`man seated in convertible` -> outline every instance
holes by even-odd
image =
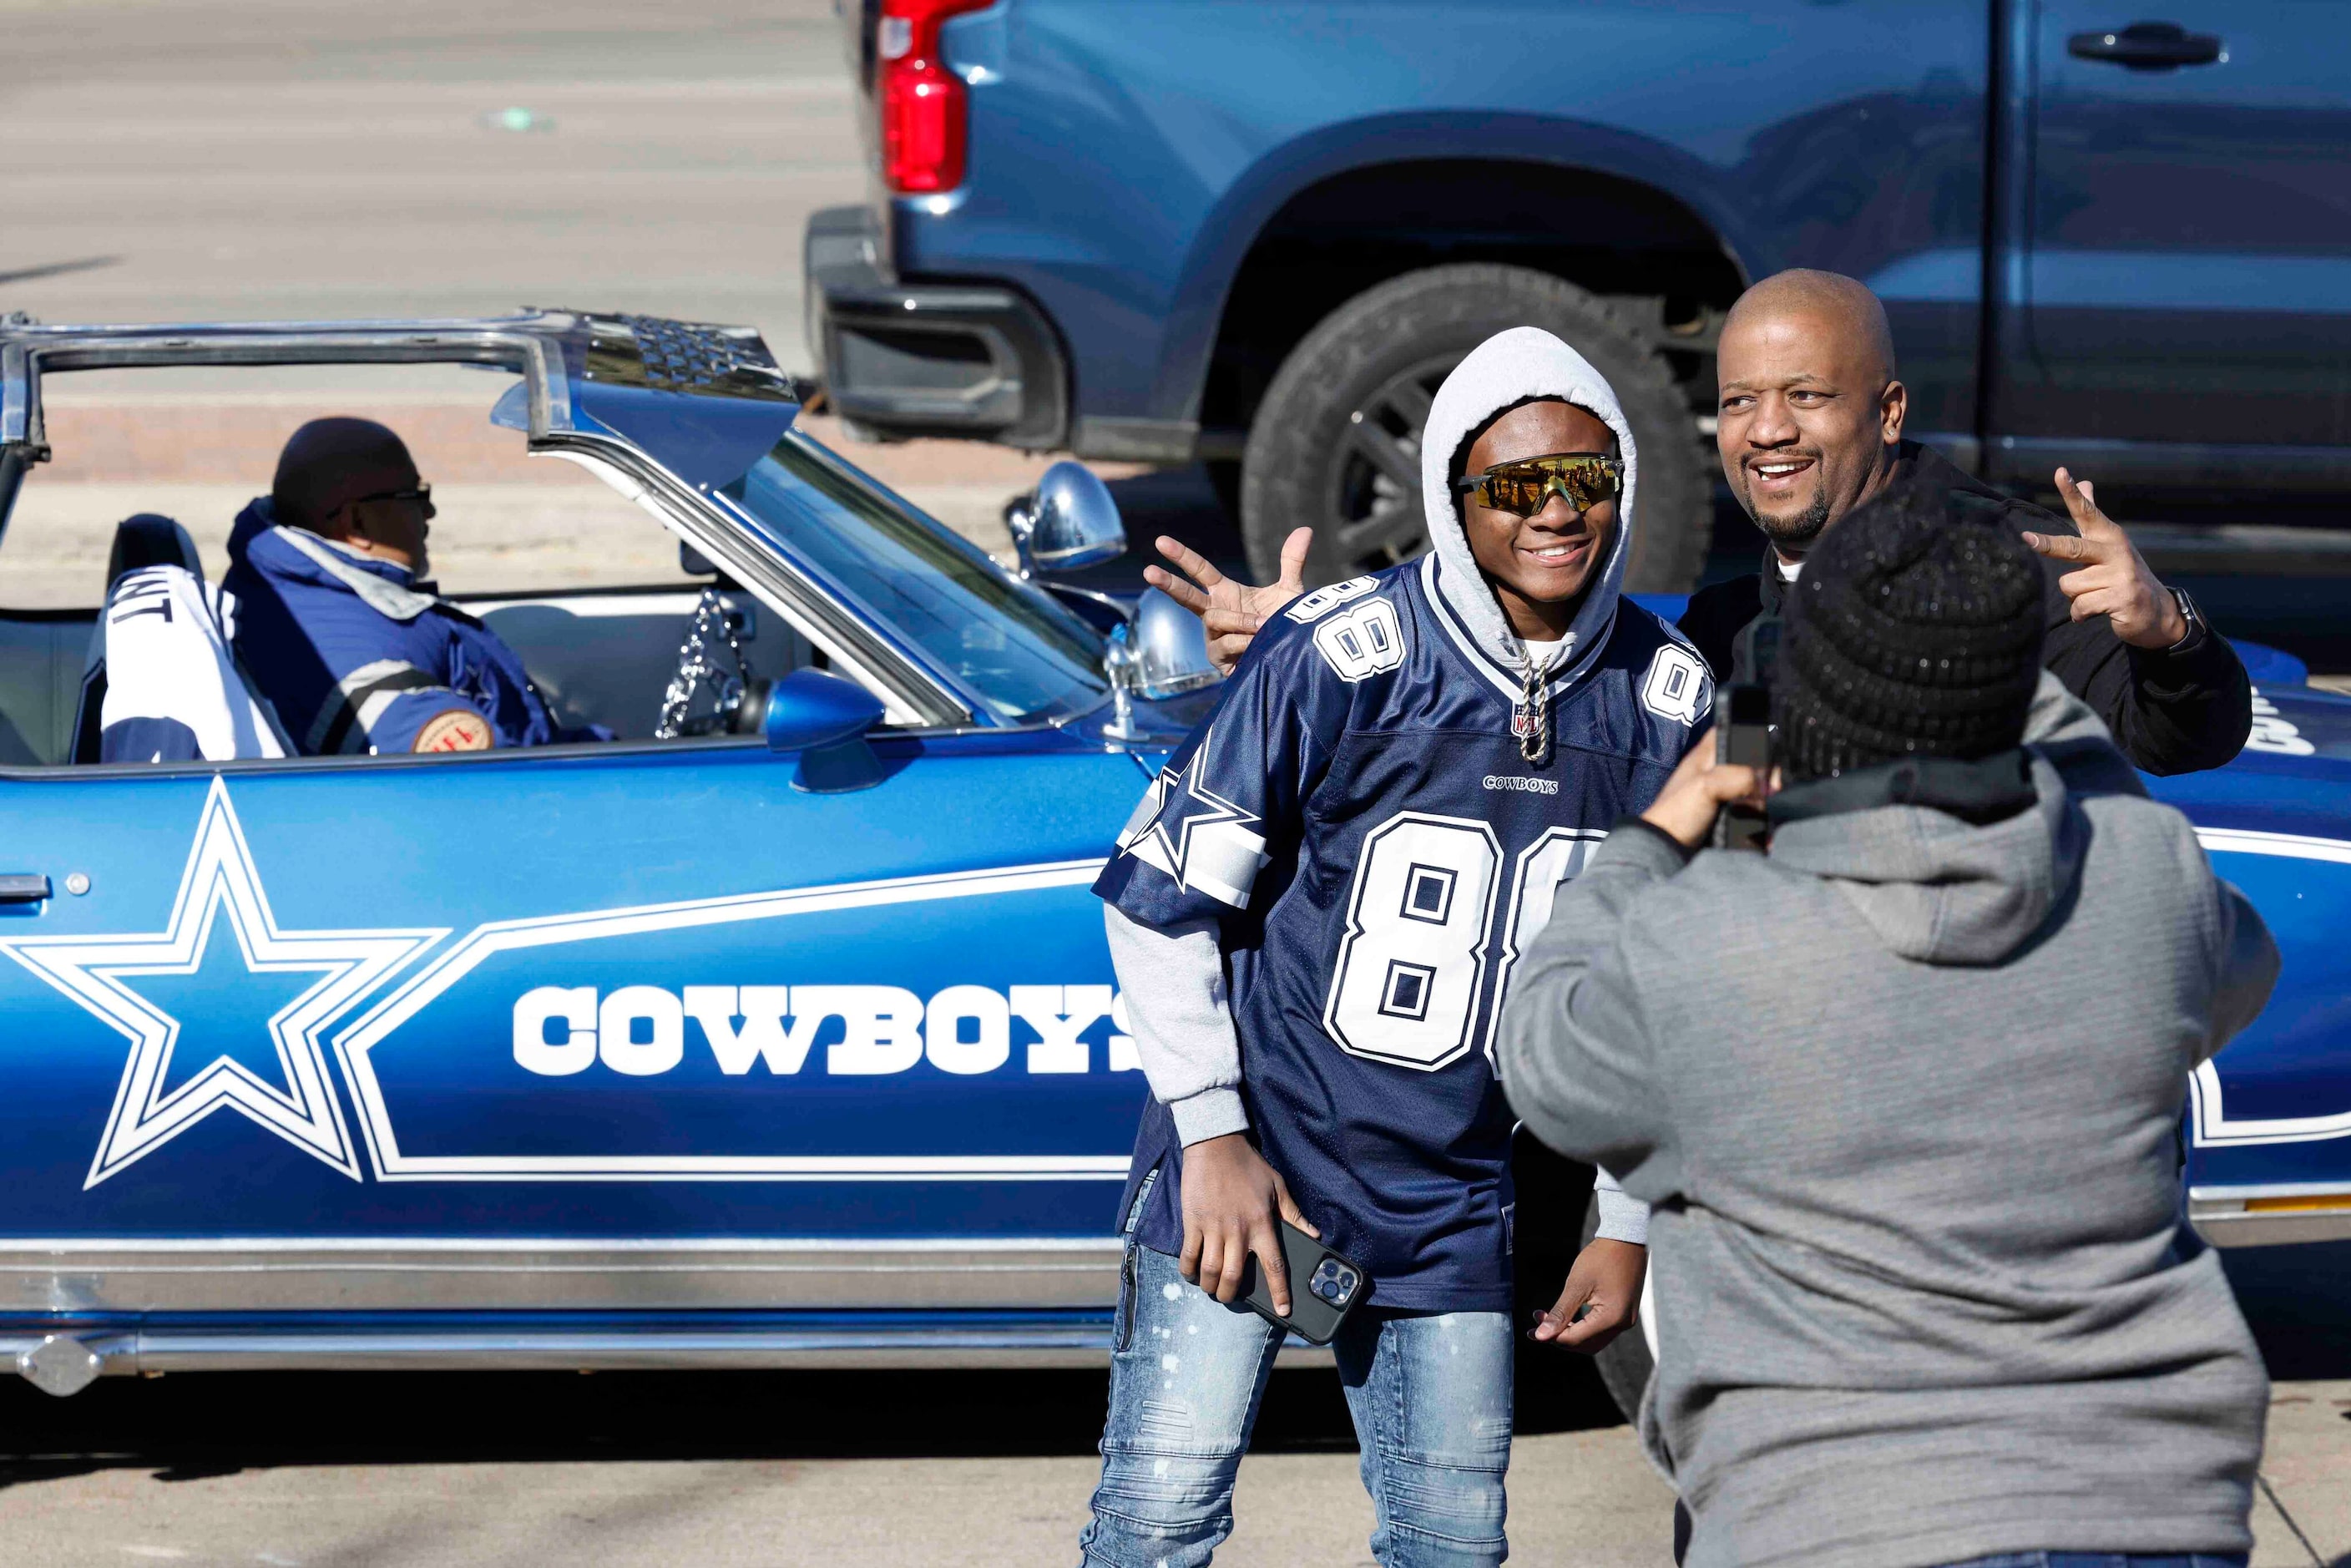
[[[238,517],[228,546],[232,565],[224,580],[237,658],[295,749],[304,755],[462,751],[612,738],[601,726],[559,727],[514,652],[480,621],[434,593],[424,578],[433,502],[401,437],[383,424],[333,416],[304,423],[283,448],[269,496],[253,500]]]

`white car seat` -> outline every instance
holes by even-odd
[[[187,530],[169,517],[141,513],[119,524],[110,554],[105,605],[94,628],[76,724],[75,762],[222,761],[291,755],[273,713],[247,684],[231,649],[232,609],[204,579],[201,560]]]

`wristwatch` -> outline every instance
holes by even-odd
[[[2188,629],[2180,639],[2164,651],[2168,653],[2176,654],[2191,652],[2202,645],[2208,635],[2208,623],[2186,591],[2173,587],[2167,590],[2174,596]]]

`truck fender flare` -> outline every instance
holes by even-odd
[[[1208,363],[1235,278],[1268,225],[1295,197],[1328,179],[1387,164],[1445,160],[1533,162],[1564,172],[1603,174],[1645,186],[1687,209],[1710,232],[1745,278],[1756,277],[1766,257],[1738,216],[1720,171],[1671,145],[1603,125],[1555,116],[1398,113],[1324,127],[1270,149],[1232,183],[1198,225],[1169,307],[1151,406],[1171,417],[1197,420]]]

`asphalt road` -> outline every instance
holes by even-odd
[[[759,325],[784,362],[802,367],[798,237],[809,210],[859,197],[864,182],[833,19],[812,0],[322,3],[315,0],[0,0],[9,69],[0,75],[0,305],[58,321],[490,314],[527,303],[620,308]],[[116,1563],[402,1564],[977,1564],[1069,1561],[1093,1475],[1103,1387],[1099,1375],[887,1374],[787,1375],[223,1376],[104,1384],[67,1403],[0,1382],[0,1563],[15,1568]],[[2231,1260],[2279,1383],[2257,1519],[2261,1564],[2351,1566],[2351,1249],[2330,1247]],[[1669,1498],[1586,1377],[1560,1370],[1521,1433],[1513,1470],[1512,1533],[1520,1560],[1610,1567],[1669,1562]],[[1221,1562],[1277,1564],[1361,1563],[1369,1520],[1333,1374],[1280,1374],[1240,1490],[1241,1528]],[[172,454],[59,455],[58,536],[49,560],[59,602],[76,602],[93,567],[74,551],[148,486],[184,482],[191,520],[249,494],[280,431],[246,402],[217,405]],[[1003,453],[932,444],[865,455],[865,461],[977,538],[1035,465]],[[1233,542],[1196,474],[1130,475],[1118,486],[1138,535],[1168,528],[1228,559]],[[89,431],[155,429],[142,404],[95,402]],[[463,478],[473,450],[454,434],[439,467]],[[420,383],[405,416],[423,431],[439,405]],[[1735,516],[1723,528],[1728,555],[1753,549]],[[192,480],[183,459],[203,449],[215,461]]]
[[[399,0],[396,5],[324,0],[0,0],[8,69],[0,74],[0,305],[51,320],[252,319],[500,313],[526,304],[640,310],[761,326],[785,362],[800,366],[799,235],[810,209],[859,198],[864,184],[838,31],[825,0]],[[509,109],[546,129],[503,130]]]

